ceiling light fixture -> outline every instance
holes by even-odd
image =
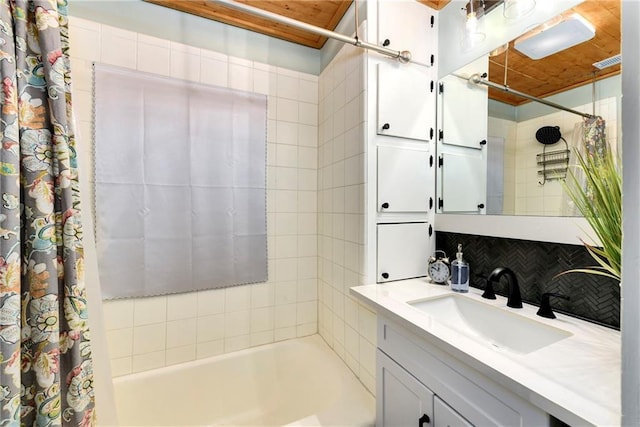
[[[464,13],[464,24],[462,38],[462,46],[464,51],[469,50],[485,40],[486,36],[484,32],[484,25],[481,19],[484,15],[484,2],[481,0],[470,0],[462,10]]]
[[[595,29],[592,24],[578,14],[573,14],[550,22],[539,27],[519,38],[514,43],[514,48],[524,54],[533,59],[540,59],[569,48],[595,37]]]
[[[516,19],[521,18],[525,16],[533,11],[536,5],[536,0],[504,0],[504,5],[503,14],[505,18],[510,19]]]

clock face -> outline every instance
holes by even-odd
[[[428,269],[428,273],[430,277],[434,282],[439,283],[445,283],[450,275],[450,271],[448,265],[441,261],[442,260],[437,260],[430,265]]]

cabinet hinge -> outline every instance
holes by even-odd
[[[443,200],[442,198],[438,198],[438,208],[441,209],[443,208]]]
[[[443,158],[441,155],[438,160],[438,166],[441,167],[443,166]]]
[[[439,134],[438,136],[439,140],[443,140],[444,136],[444,133],[442,129],[440,131],[439,129]]]
[[[443,94],[444,90],[444,85],[441,81],[441,83],[439,83],[439,93],[442,94]]]
[[[433,80],[431,80],[430,85],[430,90],[433,94],[435,84]]]
[[[430,59],[430,64],[433,68],[435,61],[435,55],[433,54],[431,54]]]
[[[431,15],[430,20],[430,24],[431,28],[433,28],[435,24],[435,16],[433,15]]]
[[[433,234],[433,229],[432,225],[429,225],[429,230],[428,228],[429,236],[430,238]]]
[[[430,167],[433,167],[434,162],[434,158],[433,155],[430,155],[429,164]]]
[[[432,210],[433,208],[433,206],[434,202],[433,197],[429,197],[429,210]]]
[[[433,140],[434,134],[434,128],[430,128],[430,133],[429,131],[430,139],[431,140]]]

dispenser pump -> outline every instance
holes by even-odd
[[[452,263],[451,285],[451,289],[456,292],[460,292],[464,293],[469,291],[469,277],[470,273],[469,264],[463,259],[462,244],[458,244],[458,250],[456,254],[456,259]]]

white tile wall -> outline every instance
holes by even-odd
[[[365,140],[364,136],[365,122],[363,113],[365,97],[364,57],[361,50],[346,45],[321,74],[319,82],[318,183],[318,210],[319,302],[318,306],[319,330],[322,336],[371,392],[375,394],[375,375],[376,315],[349,294],[349,287],[364,284],[366,271],[364,266],[365,234]]]
[[[510,185],[505,185],[505,205],[510,200],[507,196],[513,194],[513,208],[516,215],[543,215],[560,216],[567,215],[566,206],[567,197],[559,180],[547,181],[544,185],[540,185],[541,177],[537,174],[540,169],[536,161],[536,155],[543,152],[543,145],[536,140],[535,133],[541,126],[559,126],[563,137],[568,141],[571,150],[571,137],[576,124],[582,121],[582,117],[563,111],[560,111],[518,123],[506,120],[490,118],[489,123],[489,134],[496,136],[503,136],[507,139],[505,157],[505,182],[515,183],[514,189]],[[615,148],[619,145],[618,136],[618,116],[617,99],[613,97],[596,102],[595,113],[605,118],[607,139],[611,147]],[[592,113],[592,104],[587,104],[573,108],[578,111]],[[558,144],[546,147],[548,151],[564,149],[564,144],[561,140]]]
[[[92,130],[91,65],[93,61],[210,84],[268,94],[267,163],[267,210],[269,265],[269,279],[267,283],[157,297],[109,301],[103,304],[113,374],[116,376],[215,355],[248,347],[316,333],[318,328],[317,241],[318,77],[201,49],[100,24],[71,16],[70,28],[74,107],[81,161],[92,165],[90,140]]]

